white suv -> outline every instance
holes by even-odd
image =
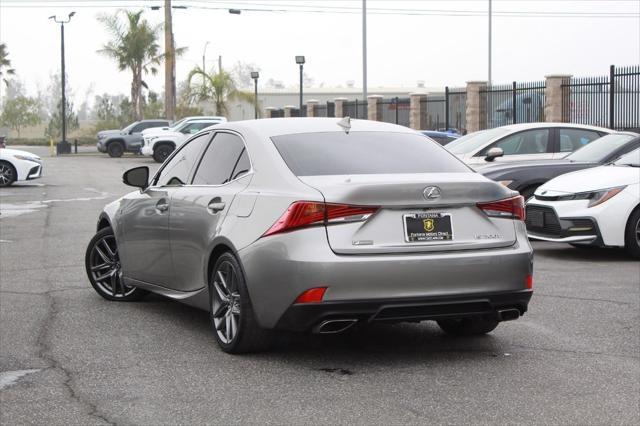
[[[191,135],[194,134],[207,127],[227,121],[226,117],[214,116],[206,117],[188,117],[178,121],[173,126],[168,128],[152,129],[143,132],[144,143],[140,153],[146,156],[152,156],[156,162],[161,163],[178,147]]]

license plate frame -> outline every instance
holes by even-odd
[[[423,243],[446,242],[453,241],[454,237],[451,213],[445,212],[422,212],[418,213],[403,214],[404,239],[406,243]],[[428,220],[432,223],[429,226]]]

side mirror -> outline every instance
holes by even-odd
[[[504,156],[504,152],[502,148],[496,147],[492,147],[494,148],[489,149],[486,155],[485,160],[485,161],[489,162],[493,162],[496,158]]]
[[[149,172],[149,168],[146,166],[142,166],[127,170],[123,175],[123,183],[129,186],[140,188],[144,190],[148,187]]]

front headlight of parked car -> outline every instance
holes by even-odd
[[[588,208],[593,207],[601,204],[605,202],[619,193],[627,187],[625,186],[619,186],[621,187],[609,188],[600,190],[578,193],[556,197],[552,197],[557,201],[582,200],[589,200]]]
[[[29,161],[40,163],[41,162],[41,158],[36,156],[30,156],[18,155],[14,155],[14,156],[16,159]]]

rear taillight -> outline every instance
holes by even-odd
[[[511,218],[525,221],[525,206],[524,199],[521,195],[514,197],[496,201],[477,204],[478,208],[484,211],[488,216],[504,218]]]
[[[525,280],[525,287],[528,289],[533,289],[533,276],[528,274]]]
[[[377,211],[378,207],[358,206],[354,206],[338,204],[332,204],[317,202],[298,201],[290,205],[286,212],[281,217],[263,236],[267,236],[309,226],[366,220],[369,216]]]
[[[298,296],[294,302],[294,303],[298,304],[311,303],[316,303],[321,302],[326,291],[328,287],[315,287],[317,288],[312,288],[305,291]]]

